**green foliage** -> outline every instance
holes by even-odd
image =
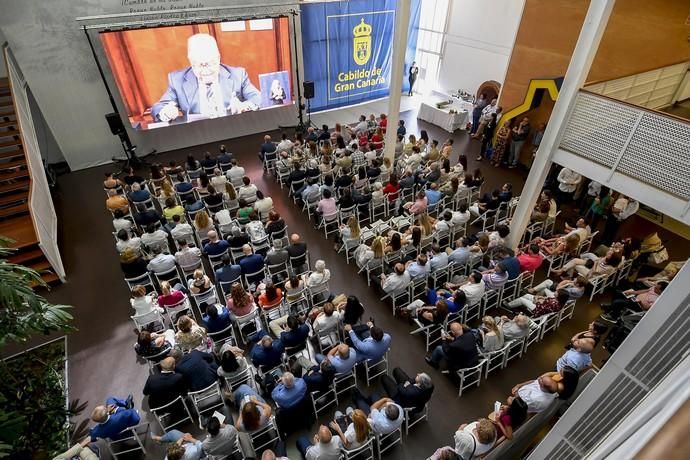
[[[4,419],[10,422],[9,430],[0,429],[0,441],[11,445],[13,455],[28,458],[38,458],[53,454],[64,450],[69,432],[68,411],[66,404],[64,383],[65,373],[65,349],[63,340],[56,340],[4,362],[0,368],[0,395],[1,401],[0,420]]]
[[[71,426],[68,417],[75,415],[85,408],[77,402],[68,409],[65,405],[66,398],[65,379],[65,348],[63,340],[57,340],[6,361],[0,360],[0,458],[6,457],[40,459],[51,457],[64,449]],[[64,305],[53,305],[33,290],[34,286],[46,286],[38,272],[27,267],[8,262],[7,258],[15,250],[0,247],[0,349],[9,342],[24,342],[37,333],[49,334],[54,331],[68,331],[75,330],[69,324],[73,318],[69,311],[72,307]],[[0,246],[6,246],[9,240],[0,236]],[[83,425],[73,427],[83,430]]]
[[[35,285],[45,285],[39,273],[27,267],[7,262],[6,257],[12,254],[13,249],[0,248],[0,348],[9,341],[22,342],[28,340],[34,333],[42,333],[47,334],[53,331],[66,330],[73,330],[69,323],[73,318],[69,311],[72,307],[64,305],[52,305],[31,288]],[[0,244],[7,241],[0,238]]]

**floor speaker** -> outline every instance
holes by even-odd
[[[315,94],[315,90],[314,83],[313,81],[304,81],[303,84],[304,92],[304,96],[306,99],[310,99],[314,98]]]
[[[114,113],[109,113],[105,115],[107,121],[111,131],[113,135],[119,135],[125,133],[125,128],[120,117],[118,113],[112,112]]]

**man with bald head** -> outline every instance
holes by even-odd
[[[431,356],[425,358],[427,362],[434,367],[438,367],[443,360],[450,370],[455,370],[468,368],[476,366],[479,361],[479,356],[474,335],[460,323],[454,322],[450,324],[450,334],[443,334],[443,343],[434,349]]]
[[[111,397],[106,400],[106,405],[100,405],[95,408],[91,415],[91,420],[97,424],[90,431],[90,438],[91,442],[96,442],[98,438],[103,439],[117,440],[129,434],[129,433],[122,434],[122,431],[139,423],[140,419],[138,411],[132,407],[132,400],[131,395],[125,400],[123,400]]]
[[[263,272],[260,271],[264,268],[264,259],[262,255],[254,253],[252,247],[248,244],[242,245],[242,250],[244,254],[243,258],[238,261],[239,265],[242,270],[243,275],[247,275],[259,272],[259,274],[247,278],[248,283],[257,283],[263,279]]]
[[[156,408],[164,406],[175,399],[179,396],[183,396],[187,394],[187,385],[183,375],[179,373],[175,372],[176,360],[172,357],[167,357],[160,362],[160,366],[161,372],[149,375],[143,390],[143,394],[149,397],[148,402],[150,408]]]
[[[301,378],[295,377],[291,372],[285,372],[281,377],[281,381],[273,390],[271,394],[272,399],[277,403],[280,408],[285,409],[291,409],[299,406],[305,399],[307,392],[307,387],[305,381]]]
[[[336,374],[343,374],[351,372],[357,361],[357,354],[355,350],[351,348],[346,344],[340,344],[333,347],[325,357],[323,355],[317,354],[315,358],[319,365],[325,358],[332,364]]]
[[[559,373],[564,367],[569,366],[576,370],[577,372],[581,372],[588,368],[592,364],[591,353],[594,348],[596,343],[594,338],[588,337],[583,337],[572,340],[572,348],[568,349],[557,361],[556,368]]]
[[[333,436],[328,427],[321,425],[318,432],[313,439],[313,443],[305,436],[299,438],[296,443],[298,449],[305,460],[337,460],[341,458],[340,453],[341,442],[339,436]]]
[[[290,243],[287,249],[289,255],[292,261],[292,265],[293,269],[297,270],[301,270],[305,266],[307,262],[306,260],[307,246],[301,239],[300,234],[295,233],[290,236]]]
[[[517,385],[511,391],[512,397],[508,397],[508,404],[511,404],[513,398],[519,396],[527,405],[528,413],[537,413],[546,409],[558,395],[558,383],[552,379],[549,374],[545,374],[532,381],[523,382]]]
[[[264,335],[261,339],[251,350],[249,355],[255,367],[263,367],[266,369],[270,369],[275,367],[282,363],[282,354],[285,348],[280,339],[274,340],[268,335]]]
[[[152,106],[151,113],[156,121],[168,122],[176,119],[181,115],[186,117],[190,114],[196,114],[208,118],[213,118],[258,109],[261,102],[260,92],[251,82],[245,69],[241,67],[232,67],[221,63],[220,51],[215,39],[209,34],[200,33],[191,36],[187,41],[188,56],[190,67],[168,73],[168,88],[157,103]]]

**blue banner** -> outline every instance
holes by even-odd
[[[315,111],[336,108],[383,97],[389,95],[394,28],[397,0],[351,0],[345,1],[301,4],[301,24],[305,81],[313,81],[315,85],[315,96],[310,102],[311,111]],[[421,0],[412,0],[402,91],[407,92],[409,87],[407,72],[415,56]]]

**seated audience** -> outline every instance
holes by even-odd
[[[404,420],[404,409],[390,398],[384,398],[374,401],[371,396],[365,398],[357,389],[353,390],[355,406],[368,415],[369,423],[373,431],[380,435],[390,434],[401,426]]]
[[[219,351],[220,364],[217,370],[217,373],[220,378],[228,379],[232,379],[239,376],[246,371],[248,364],[242,349],[235,346],[228,342],[226,342]]]
[[[558,384],[550,376],[545,374],[534,380],[524,382],[514,386],[511,392],[512,396],[508,398],[508,403],[512,404],[513,399],[517,397],[521,398],[527,406],[528,413],[537,413],[546,409],[558,396]]]
[[[235,407],[239,408],[239,415],[235,423],[235,428],[239,431],[249,433],[256,431],[266,426],[270,419],[272,412],[271,406],[267,404],[256,392],[253,388],[246,384],[243,384],[235,390],[234,395]]]
[[[592,338],[578,338],[571,342],[572,347],[567,350],[556,362],[556,368],[559,373],[566,366],[573,368],[578,372],[582,372],[592,365],[591,353],[595,345],[595,340]]]
[[[184,293],[181,289],[183,287],[179,284],[176,284],[174,288],[169,285],[171,284],[167,281],[163,281],[160,285],[161,291],[161,295],[158,296],[157,300],[160,307],[164,308],[179,305],[186,297]]]
[[[109,439],[115,441],[129,435],[129,433],[122,433],[126,428],[137,425],[140,421],[140,417],[138,411],[133,408],[132,399],[131,395],[125,400],[119,399],[111,397],[106,400],[106,404],[95,407],[91,414],[91,420],[97,424],[89,432],[90,441],[95,442],[99,439]]]
[[[626,310],[631,310],[634,312],[646,312],[652,307],[660,295],[661,295],[668,285],[668,281],[658,281],[654,286],[638,290],[628,290],[616,293],[611,304],[602,304],[601,307],[604,312],[600,317],[606,321],[615,322],[624,314]]]
[[[530,318],[522,313],[519,313],[510,319],[506,316],[497,317],[493,319],[501,329],[505,341],[515,340],[523,338],[529,334],[531,322]]]
[[[391,337],[388,333],[384,333],[382,329],[371,322],[366,323],[369,328],[368,337],[362,341],[350,324],[344,326],[344,330],[348,335],[353,347],[357,353],[358,361],[370,360],[373,364],[384,357],[390,347]]]
[[[487,418],[495,424],[498,431],[498,434],[503,436],[507,439],[512,439],[514,431],[521,426],[527,418],[527,404],[519,397],[514,397],[509,405],[503,404],[498,412],[493,412],[489,414]]]
[[[450,370],[455,370],[473,367],[477,365],[479,361],[479,356],[474,335],[470,333],[468,328],[466,334],[463,325],[457,322],[450,323],[450,333],[442,336],[443,343],[435,348],[430,356],[426,356],[425,360],[434,367],[438,367],[443,361]]]
[[[324,360],[328,360],[334,368],[337,374],[346,374],[351,372],[357,362],[357,355],[356,351],[345,344],[339,344],[331,349],[325,357],[322,355],[316,354],[316,360],[319,364]]]
[[[264,335],[259,342],[253,346],[249,354],[251,360],[255,367],[260,368],[271,369],[281,364],[282,362],[282,355],[285,349],[284,345],[279,339],[274,340],[268,335]]]
[[[339,437],[332,434],[328,427],[321,425],[318,432],[311,441],[305,436],[298,438],[296,442],[297,448],[301,454],[303,459],[308,460],[337,460],[341,458],[341,441]]]
[[[387,374],[381,377],[381,382],[385,391],[394,402],[404,408],[412,408],[416,411],[422,410],[431,397],[434,389],[432,381],[429,375],[425,373],[418,373],[414,378],[410,378],[401,368],[397,367],[393,369],[392,377]]]
[[[193,319],[186,315],[183,315],[178,318],[176,326],[177,330],[175,337],[176,345],[180,347],[183,350],[190,350],[197,349],[201,351],[206,351],[208,347],[206,334],[206,330],[199,326]]]
[[[204,312],[202,319],[208,333],[216,333],[224,330],[231,324],[231,320],[229,312],[226,306],[213,304],[207,305],[202,302],[199,306],[200,310]]]
[[[459,427],[454,436],[455,444],[455,450],[462,459],[467,460],[481,457],[492,449],[497,438],[496,426],[489,420],[485,418],[480,418],[479,420],[468,424],[464,424]]]
[[[218,366],[213,355],[209,353],[202,352],[196,349],[184,354],[181,350],[177,348],[171,351],[170,356],[175,359],[176,365],[175,370],[184,376],[187,387],[189,391],[198,391],[208,387],[217,381],[217,370]]]
[[[282,409],[290,410],[290,409],[299,407],[304,400],[307,394],[307,386],[305,382],[302,378],[296,377],[290,372],[286,372],[281,375],[280,383],[276,385],[271,393],[271,397],[276,404]]]
[[[297,316],[290,314],[276,319],[269,322],[269,328],[275,337],[279,338],[283,345],[287,348],[294,348],[305,344],[309,334],[309,326],[300,322]]]
[[[160,362],[160,373],[153,373],[149,375],[143,389],[143,394],[148,397],[148,404],[150,408],[157,408],[162,407],[171,402],[180,396],[185,396],[187,393],[187,385],[184,376],[180,373],[175,372],[175,359],[171,357],[167,357]]]
[[[524,308],[529,316],[536,318],[543,315],[560,311],[564,307],[566,302],[570,299],[568,292],[562,289],[558,291],[554,297],[547,297],[535,296],[531,294],[526,294],[512,301],[504,302],[505,307],[512,310],[520,307]]]
[[[371,429],[366,414],[360,409],[353,410],[349,406],[346,415],[339,411],[335,411],[335,420],[328,425],[338,434],[343,447],[347,450],[354,450],[362,446],[368,439],[371,433]]]
[[[234,452],[237,442],[238,430],[231,424],[221,423],[216,416],[212,416],[207,423],[206,428],[208,434],[202,442],[203,452],[210,456],[219,457],[226,457],[230,458]]]
[[[396,296],[404,292],[408,287],[412,278],[402,263],[397,263],[394,267],[394,271],[389,275],[381,274],[381,286],[384,292],[392,296]]]

